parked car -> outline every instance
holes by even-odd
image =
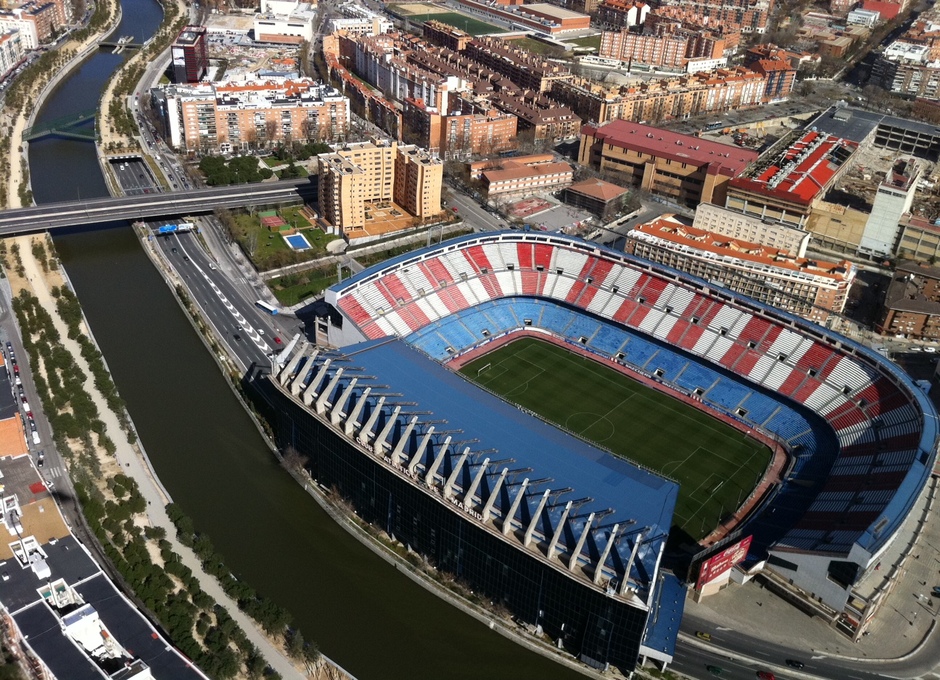
[[[696,635],[699,639],[710,642],[711,641],[711,637],[710,633],[700,631],[696,631]]]
[[[791,659],[787,659],[785,662],[787,666],[797,669],[803,669],[805,665],[804,663],[798,660]]]

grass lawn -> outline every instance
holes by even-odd
[[[296,228],[301,229],[311,226],[309,221],[301,213],[303,206],[293,206],[279,210],[279,215],[288,223]],[[316,237],[316,234],[308,234],[304,232],[306,238],[311,241],[311,236]],[[318,233],[322,234],[322,232],[317,230]]]
[[[509,43],[511,46],[526,50],[535,54],[543,55],[562,56],[566,51],[558,47],[529,37],[513,40]]]
[[[506,31],[498,27],[468,16],[455,12],[443,12],[439,13],[429,13],[412,15],[408,17],[411,22],[422,24],[430,19],[434,19],[464,31],[472,36],[477,36],[487,34],[492,34],[505,33]]]
[[[461,372],[490,390],[616,454],[680,482],[680,490],[673,523],[696,541],[709,533],[730,512],[750,494],[770,460],[770,449],[706,414],[592,360],[536,339],[523,338],[471,362]]]
[[[274,156],[268,156],[261,159],[267,167],[272,168],[284,164],[285,161],[280,160]]]
[[[292,250],[279,233],[270,231],[260,225],[259,217],[248,214],[234,214],[233,218],[235,223],[236,237],[259,270],[263,271],[320,257],[326,254],[326,244],[338,237],[327,235],[319,229],[304,229],[304,235],[312,249],[300,252]],[[300,207],[280,209],[280,213],[289,223],[292,210],[297,211]]]
[[[565,41],[568,43],[582,47],[592,47],[596,50],[599,49],[601,38],[600,34],[599,35],[591,36],[574,39]]]
[[[295,162],[295,167],[298,174],[298,178],[307,177],[309,173],[304,165]],[[282,173],[283,172],[279,171],[275,173],[280,180],[282,177]]]
[[[314,269],[273,279],[267,283],[269,287],[281,304],[290,306],[319,294],[326,288],[337,282],[337,275],[335,266],[321,269]],[[347,278],[350,274],[349,268],[343,267],[343,276]]]

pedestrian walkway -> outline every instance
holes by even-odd
[[[855,643],[819,618],[811,618],[753,581],[744,585],[735,584],[698,604],[689,599],[686,605],[686,615],[710,621],[713,625],[747,631],[759,631],[762,638],[803,652],[808,655],[859,660],[895,660],[917,652],[928,638],[936,634],[936,619],[940,613],[940,598],[931,596],[933,587],[940,586],[940,519],[933,504],[937,480],[932,479],[902,527],[897,538],[882,557],[879,567],[858,585],[859,592],[871,597],[877,589],[884,589],[888,594],[866,634]]]
[[[256,624],[224,592],[214,577],[205,573],[199,560],[193,552],[177,540],[175,528],[166,513],[165,505],[168,501],[164,491],[153,475],[144,455],[129,444],[116,415],[108,409],[106,401],[91,381],[86,381],[85,388],[98,410],[106,431],[116,445],[116,458],[124,472],[135,479],[143,496],[148,502],[147,513],[150,524],[166,529],[166,537],[173,549],[198,580],[201,588],[219,603],[225,606],[232,617],[242,628],[251,642],[256,645],[270,665],[285,678],[305,678],[304,674],[296,668],[287,656],[256,628]],[[55,303],[40,267],[33,257],[30,243],[32,237],[21,237],[16,240],[19,244],[23,267],[41,306],[48,310],[55,310]],[[68,337],[68,328],[56,312],[49,311],[63,344],[72,355],[79,368],[87,375],[94,375],[82,356],[78,343]]]

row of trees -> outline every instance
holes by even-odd
[[[319,663],[320,653],[316,643],[306,641],[299,629],[290,629],[293,618],[289,611],[269,598],[258,593],[248,584],[236,578],[225,564],[224,558],[215,548],[208,536],[196,530],[193,522],[175,503],[167,504],[167,512],[177,531],[177,536],[181,543],[191,548],[200,560],[205,571],[216,577],[226,594],[237,602],[240,609],[257,621],[268,634],[279,637],[292,657],[302,661],[309,667]]]
[[[273,172],[268,168],[259,167],[258,159],[253,156],[237,156],[228,161],[220,156],[204,156],[200,162],[199,168],[206,178],[206,183],[211,186],[217,186],[244,183],[256,183],[273,176]]]

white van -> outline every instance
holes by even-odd
[[[33,430],[31,434],[32,434],[32,440],[35,445],[39,445],[41,442],[40,437],[37,431]]]

